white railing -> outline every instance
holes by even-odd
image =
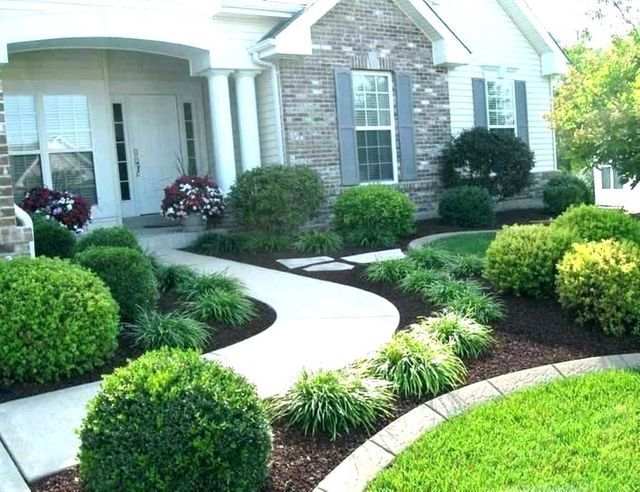
[[[14,204],[15,214],[17,219],[21,224],[24,227],[30,228],[33,232],[33,222],[29,214],[19,207],[18,205]],[[35,244],[33,240],[29,244],[30,255],[33,259],[35,256]]]

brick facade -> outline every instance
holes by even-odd
[[[0,257],[29,254],[29,242],[32,241],[32,233],[31,229],[19,226],[17,224],[14,212],[14,202],[11,177],[8,156],[4,118],[4,110],[1,71],[0,73]]]
[[[403,181],[400,174],[399,188],[409,193],[422,215],[435,215],[440,188],[439,170],[439,156],[451,133],[447,73],[446,69],[433,66],[431,42],[391,0],[342,0],[312,27],[313,55],[305,57],[284,57],[277,62],[281,83],[286,155],[289,164],[306,164],[317,170],[325,180],[329,197],[336,197],[342,190],[337,129],[334,72],[336,68],[379,70],[408,73],[412,76],[413,90],[417,177],[416,181]],[[396,118],[396,137],[398,132]]]

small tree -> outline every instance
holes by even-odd
[[[463,132],[446,147],[443,153],[443,165],[441,171],[441,177],[445,188],[452,188],[464,185],[475,186],[486,188],[494,196],[503,199],[513,196],[522,191],[529,183],[530,173],[534,165],[534,156],[527,144],[513,135],[491,132],[484,128],[475,128]]]

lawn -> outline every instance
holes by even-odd
[[[640,474],[637,459],[640,454],[640,372],[611,371],[564,380],[521,392],[501,400],[480,406],[442,425],[426,434],[399,457],[368,486],[369,491],[449,490],[466,491],[495,490],[533,490],[540,491],[563,490],[618,491],[637,490]]]
[[[458,254],[467,255],[474,255],[484,257],[486,251],[496,235],[496,233],[490,232],[488,233],[482,233],[466,234],[442,239],[432,242],[433,246]]]

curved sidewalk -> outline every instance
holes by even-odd
[[[399,324],[399,312],[390,302],[374,294],[347,286],[226,260],[156,247],[155,251],[162,262],[189,266],[203,273],[225,271],[245,283],[251,296],[270,305],[278,313],[275,323],[265,331],[251,338],[205,356],[231,367],[255,384],[261,397],[266,397],[286,391],[303,368],[310,370],[340,368],[372,352],[391,338]],[[4,492],[4,477],[16,477],[16,469],[11,470],[12,460],[18,467],[21,475],[30,482],[75,465],[79,443],[74,430],[79,428],[87,402],[98,392],[100,383],[96,382],[0,404],[0,490]],[[16,487],[7,490],[16,491],[29,489]],[[8,461],[3,445],[11,456]]]

